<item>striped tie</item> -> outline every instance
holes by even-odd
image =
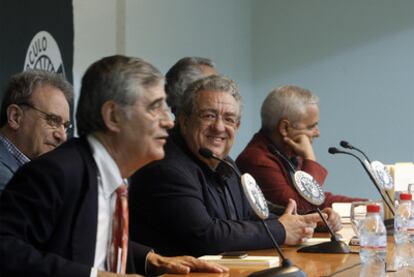
[[[127,185],[123,184],[116,189],[116,193],[117,197],[115,207],[112,224],[112,236],[111,243],[109,247],[109,252],[107,256],[107,261],[108,271],[121,274],[125,274],[126,268],[126,264],[128,245],[128,226],[129,222],[128,207],[128,190]]]

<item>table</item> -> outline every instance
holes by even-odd
[[[329,276],[338,277],[353,276],[358,277],[362,268],[358,253],[342,254],[326,254],[304,253],[297,253],[296,250],[300,247],[288,246],[283,246],[282,250],[286,257],[290,259],[293,264],[301,268],[306,273],[308,277],[318,277]],[[222,274],[204,273],[191,273],[185,277],[243,277],[249,275],[250,273],[266,268],[262,267],[231,267],[229,273]],[[393,277],[414,276],[414,268],[405,268],[404,270],[397,272],[387,272],[387,276]],[[393,266],[394,246],[394,242],[392,237],[388,237],[388,247],[387,262],[391,267]],[[251,255],[277,256],[276,250],[270,249],[262,250],[247,251]],[[348,225],[344,225],[344,228],[341,232],[344,238],[350,238],[353,234],[352,228]],[[328,234],[315,234],[316,237],[326,237]],[[167,274],[166,277],[177,277],[180,275]]]

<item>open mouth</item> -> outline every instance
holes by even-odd
[[[216,136],[207,136],[208,140],[213,143],[215,144],[216,143],[221,143],[225,141],[225,138]]]

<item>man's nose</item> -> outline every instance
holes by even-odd
[[[320,130],[318,126],[316,126],[314,132],[313,136],[316,137],[320,137]]]
[[[215,130],[220,131],[224,131],[226,125],[225,125],[223,117],[219,116],[218,116],[214,122],[212,122],[212,126]]]
[[[59,144],[67,140],[67,133],[64,126],[63,125],[61,126],[55,130],[53,134],[54,134],[54,138],[59,142]]]

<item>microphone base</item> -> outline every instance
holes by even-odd
[[[266,269],[249,274],[248,277],[307,277],[307,275],[299,268],[295,266],[281,266],[279,267]]]
[[[331,241],[318,244],[309,246],[303,247],[297,250],[297,252],[306,253],[325,253],[342,254],[346,254],[350,253],[350,249],[348,245],[342,241],[335,240],[331,240]]]

